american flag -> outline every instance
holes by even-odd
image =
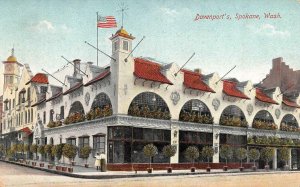
[[[100,16],[98,18],[97,27],[102,28],[110,28],[117,27],[116,18],[115,20],[114,16],[108,16],[104,17]]]

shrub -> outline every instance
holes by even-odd
[[[231,147],[228,145],[222,145],[220,149],[220,157],[224,159],[225,159],[226,163],[226,167],[227,165],[227,163],[228,159],[232,159],[233,155],[233,151],[232,147]]]
[[[252,148],[254,149],[250,149],[248,153],[249,159],[252,160],[253,160],[254,164],[255,167],[255,161],[259,159],[260,158],[260,154],[259,150]]]
[[[33,153],[37,153],[37,148],[39,147],[35,144],[32,144],[30,147],[30,152]]]
[[[199,149],[195,146],[189,146],[185,151],[185,156],[188,160],[192,161],[193,167],[194,165],[195,158],[196,160],[199,156]]]
[[[52,161],[52,149],[53,145],[51,144],[47,144],[46,146],[45,144],[44,151],[47,156],[50,162],[51,159]]]
[[[62,152],[63,156],[67,157],[69,160],[71,166],[71,160],[72,162],[75,157],[77,153],[76,148],[76,146],[69,144],[65,144],[62,149]]]
[[[289,159],[289,155],[290,157],[289,153],[289,149],[285,147],[280,148],[278,149],[279,155],[278,153],[279,159],[280,161],[284,161],[284,162],[286,166]]]
[[[163,147],[163,152],[164,156],[169,158],[173,157],[176,153],[177,149],[177,147],[173,145],[167,145]],[[171,166],[171,161],[170,164]]]
[[[156,146],[152,144],[148,144],[144,146],[143,151],[144,155],[148,157],[149,157],[149,168],[151,168],[151,158],[156,155],[158,151]]]
[[[93,149],[89,146],[86,146],[80,149],[80,157],[86,160],[86,165],[90,154],[92,150]]]
[[[209,167],[209,162],[210,158],[212,158],[214,154],[214,150],[213,147],[209,146],[205,146],[205,148],[204,146],[201,152],[203,157],[207,158],[208,165]]]
[[[242,160],[246,158],[247,156],[247,150],[244,148],[239,148],[236,150],[236,154],[237,158],[241,161],[241,168],[242,166]]]
[[[38,153],[40,153],[42,156],[45,152],[44,148],[45,146],[44,145],[40,145],[40,147],[39,145],[37,149]]]
[[[266,148],[261,149],[260,155],[261,153],[261,157],[266,163],[267,166],[269,162],[273,157],[274,155],[274,151],[273,148],[268,147],[264,147]]]
[[[54,145],[51,150],[52,156],[57,158],[58,162],[61,158],[62,156],[62,149],[64,145],[65,144],[57,144],[59,145]]]

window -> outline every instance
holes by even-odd
[[[30,123],[30,117],[31,113],[30,115],[30,110],[28,110],[28,117],[27,122]]]
[[[13,109],[15,106],[15,99],[13,99]]]
[[[33,122],[33,109],[31,107],[31,122]]]
[[[60,109],[60,119],[64,119],[64,106],[61,106]]]
[[[118,48],[118,41],[114,42],[114,50],[116,51]]]
[[[101,153],[105,153],[105,135],[97,135],[93,136],[93,145],[94,153],[98,152]]]
[[[27,111],[25,111],[25,125],[27,122]]]
[[[46,122],[46,111],[44,111],[43,114],[43,124],[47,123]]]
[[[123,50],[129,51],[128,50],[128,41],[123,41]]]
[[[72,145],[76,146],[76,138],[67,138],[66,143]]]
[[[51,109],[49,114],[50,116],[49,117],[49,121],[53,121],[54,110],[52,109]]]
[[[47,91],[47,87],[45,86],[41,86],[41,93],[46,93]]]
[[[79,140],[79,148],[86,147],[84,146],[89,146],[89,137],[87,136],[85,137],[80,137]]]

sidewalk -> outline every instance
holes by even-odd
[[[54,165],[53,169],[48,169],[48,163],[43,161],[44,167],[39,166],[40,161],[34,161],[37,163],[36,166],[28,165],[25,163],[21,163],[17,162],[0,160],[0,161],[21,166],[35,169],[61,175],[78,178],[95,179],[103,179],[124,178],[143,177],[166,176],[190,175],[208,176],[224,175],[251,175],[264,174],[287,173],[300,173],[300,171],[275,171],[271,170],[267,172],[268,171],[262,170],[258,170],[255,172],[249,169],[248,169],[241,173],[238,169],[231,169],[225,173],[222,169],[212,169],[211,172],[206,172],[206,170],[202,170],[198,169],[193,173],[188,170],[175,170],[171,173],[169,173],[165,170],[154,170],[153,173],[147,173],[147,171],[137,171],[137,173],[134,171],[108,171],[104,172],[98,171],[93,167],[87,168],[78,165],[72,166],[73,170],[73,173],[65,172],[61,171],[57,171]],[[69,163],[64,165],[65,166],[70,167]]]

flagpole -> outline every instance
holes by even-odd
[[[97,67],[98,65],[98,12],[96,12],[97,16]]]

